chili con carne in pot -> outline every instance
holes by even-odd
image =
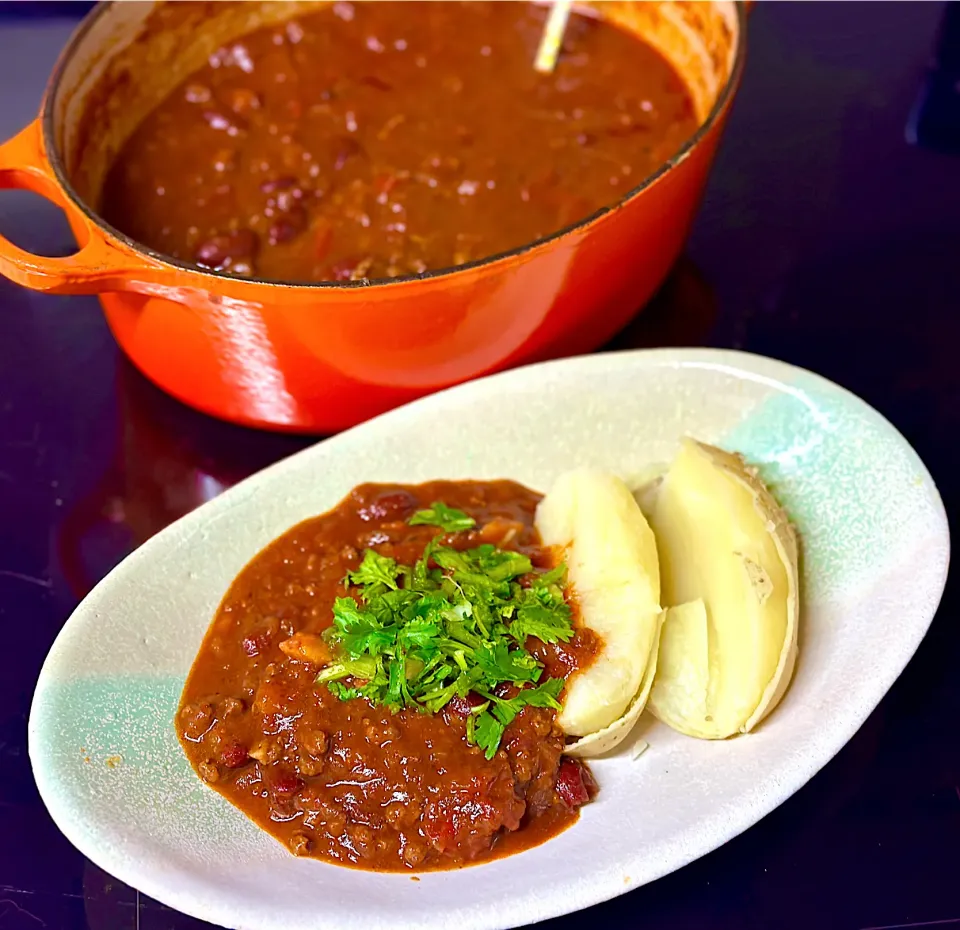
[[[49,291],[98,293],[119,343],[147,376],[181,399],[218,416],[253,425],[321,432],[339,429],[416,396],[499,367],[593,348],[607,339],[651,296],[680,250],[699,197],[742,65],[744,12],[730,3],[669,2],[583,4],[612,25],[591,29],[587,15],[574,20],[565,57],[546,84],[531,84],[526,97],[511,82],[542,13],[523,4],[469,5],[462,15],[476,17],[450,48],[477,45],[472,65],[414,51],[455,24],[453,5],[441,4],[420,26],[410,4],[376,4],[345,20],[350,4],[169,3],[100,5],[85,21],[57,65],[39,120],[0,149],[0,184],[33,188],[64,207],[82,248],[65,260],[32,256],[0,240],[0,272],[26,285]],[[364,55],[325,74],[307,70],[307,90],[277,93],[262,80],[289,85],[300,72],[295,50],[328,40],[333,24],[355,31]],[[591,117],[603,114],[603,68],[627,57],[631,45],[646,74],[675,84],[643,96],[641,73],[620,94],[631,112],[611,112],[625,134],[595,132]],[[632,135],[648,133],[641,105],[678,104],[655,145],[633,147]],[[203,168],[193,174],[165,155],[164,138],[177,140],[170,152],[204,150]],[[384,71],[370,64],[389,48],[400,57]],[[564,94],[573,95],[564,119],[549,119]],[[459,118],[454,98],[465,91],[473,106]],[[603,38],[598,61],[576,62]],[[510,49],[511,68],[494,67],[495,55]],[[497,47],[493,35],[507,22],[516,27]],[[137,202],[137,175],[153,184]],[[538,113],[528,105],[539,94],[547,107]],[[398,42],[415,52],[404,64]],[[203,133],[224,144],[210,151]],[[604,79],[625,83],[616,69]],[[604,166],[589,172],[590,157]]]

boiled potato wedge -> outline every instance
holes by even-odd
[[[655,680],[657,704],[668,709],[672,719],[703,721],[710,715],[707,702],[709,683],[708,619],[705,604],[701,599],[664,610]]]
[[[655,537],[627,486],[617,477],[595,469],[581,468],[562,475],[540,503],[535,522],[544,544],[563,548],[569,577],[580,607],[582,623],[602,637],[602,650],[593,663],[569,681],[557,722],[569,736],[584,737],[599,733],[629,712],[634,723],[645,704],[644,684],[652,679],[652,668],[660,627],[660,578]],[[629,732],[629,726],[619,728],[616,741],[603,740],[606,752]]]
[[[776,706],[789,684],[797,654],[799,599],[797,542],[794,530],[768,490],[740,457],[687,438],[659,485],[649,517],[657,540],[663,602],[668,608],[662,631],[657,671],[648,705],[656,717],[682,733],[706,739],[721,739],[751,730]]]

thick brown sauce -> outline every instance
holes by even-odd
[[[150,114],[125,145],[107,179],[102,200],[103,215],[120,230],[160,252],[207,267],[277,280],[339,280],[392,277],[459,265],[532,242],[613,203],[679,151],[698,126],[690,92],[670,65],[643,41],[593,16],[572,16],[557,69],[541,75],[531,67],[546,16],[542,5],[514,2],[338,2],[285,24],[253,33],[219,51]]]
[[[452,704],[435,716],[406,709],[394,714],[360,699],[342,701],[314,682],[316,667],[285,655],[278,645],[296,633],[317,633],[330,625],[333,599],[344,594],[342,581],[368,547],[408,564],[418,559],[438,528],[406,525],[411,513],[440,499],[476,518],[476,530],[445,536],[445,544],[465,549],[487,542],[528,553],[535,566],[550,567],[555,555],[541,546],[532,522],[539,495],[513,482],[435,482],[415,487],[368,485],[358,487],[334,510],[295,526],[252,560],[231,585],[207,634],[185,686],[176,728],[184,750],[200,776],[295,853],[376,870],[446,868],[537,845],[575,822],[584,786],[593,787],[587,770],[562,757],[565,738],[554,722],[554,711],[527,707],[507,729],[499,750],[491,761],[467,741],[465,723]],[[576,620],[577,634],[568,644],[546,645],[528,639],[527,646],[545,665],[547,675],[566,678],[593,660],[600,642]]]

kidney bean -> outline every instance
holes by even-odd
[[[286,220],[279,220],[270,225],[268,232],[268,240],[271,245],[275,245],[289,241],[296,237],[300,230],[296,225]]]
[[[416,510],[417,501],[408,491],[398,490],[379,494],[358,509],[358,515],[365,523],[374,520],[404,520]]]
[[[242,744],[238,741],[230,741],[220,748],[220,760],[222,764],[228,768],[237,768],[245,764],[249,757],[247,747]]]
[[[302,788],[304,783],[302,779],[292,772],[283,768],[277,767],[272,770],[269,781],[274,794],[285,797],[289,797],[295,794]]]
[[[304,193],[303,189],[298,186],[293,186],[288,189],[280,191],[275,198],[275,206],[278,211],[284,213],[289,213],[300,209],[299,202],[303,199]]]
[[[560,763],[556,784],[557,794],[562,802],[570,809],[574,809],[589,801],[596,791],[596,784],[586,767],[576,760],[565,756]]]
[[[213,236],[203,242],[197,247],[194,257],[198,264],[217,270],[228,269],[241,260],[253,258],[257,250],[258,238],[252,230],[242,228],[232,232]]]
[[[270,227],[268,231],[268,241],[272,245],[292,240],[303,231],[307,224],[307,216],[302,207],[294,204],[294,207],[282,213]]]

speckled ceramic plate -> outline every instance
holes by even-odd
[[[827,762],[857,730],[910,659],[932,619],[944,586],[949,546],[946,516],[929,473],[901,436],[868,405],[819,377],[767,359],[718,351],[663,350],[577,358],[509,372],[430,397],[306,450],[254,476],[166,529],[123,562],[84,601],[65,625],[42,670],[29,723],[30,754],[40,792],[58,826],[85,855],[115,876],[175,908],[230,928],[370,930],[419,927],[496,928],[521,925],[588,906],[660,877],[724,843],[782,803]],[[573,828],[536,849],[466,870],[421,875],[375,874],[295,858],[197,779],[176,743],[173,720],[182,684],[209,621],[230,581],[256,552],[290,525],[332,507],[357,482],[509,477],[544,490],[559,472],[580,463],[601,466],[628,477],[670,457],[684,432],[744,453],[761,468],[799,528],[803,542],[805,599],[796,677],[784,701],[758,730],[746,737],[716,743],[689,740],[646,718],[616,754],[592,763],[602,791]],[[648,740],[651,749],[635,759],[639,738]]]

